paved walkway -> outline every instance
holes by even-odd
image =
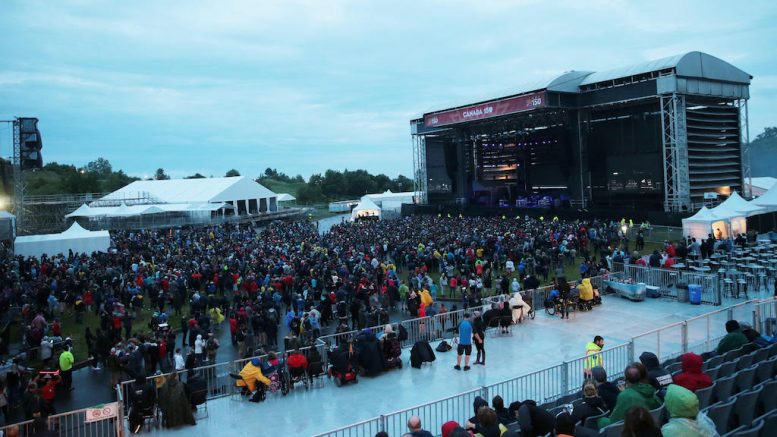
[[[208,402],[208,417],[200,420],[196,428],[153,431],[152,436],[188,436],[195,432],[201,436],[217,436],[246,434],[259,435],[312,435],[384,414],[453,395],[557,364],[562,361],[577,358],[584,353],[584,345],[596,335],[604,335],[607,347],[626,342],[635,335],[721,308],[680,304],[673,300],[653,299],[643,302],[633,302],[612,296],[606,296],[603,304],[591,312],[579,313],[566,322],[539,312],[536,319],[515,327],[512,336],[498,337],[489,334],[486,345],[488,355],[486,367],[475,366],[469,373],[452,369],[455,359],[454,353],[437,353],[437,361],[418,370],[407,366],[400,370],[392,370],[374,378],[360,378],[359,383],[338,388],[330,381],[308,391],[300,387],[285,397],[269,393],[266,402],[256,404],[234,398],[223,398]],[[654,349],[649,338],[636,348]],[[723,332],[723,318],[720,326],[712,329]],[[409,359],[409,350],[404,350],[403,359]],[[462,421],[468,417],[452,417],[451,419]],[[742,313],[739,317],[744,318],[749,315]]]

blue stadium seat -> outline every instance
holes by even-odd
[[[613,424],[611,424],[604,428],[600,430],[600,436],[605,437],[620,437],[622,431],[624,427],[624,421],[620,421]]]
[[[699,399],[699,403],[700,409],[703,409],[710,405],[714,394],[716,389],[716,381],[711,386],[703,389],[697,390],[695,393]]]
[[[762,425],[760,437],[771,437],[777,435],[777,412],[770,412],[772,413],[765,414],[754,420],[757,425]]]
[[[736,398],[736,401],[734,409],[734,418],[733,422],[735,426],[750,426],[756,416],[757,408],[758,404],[763,388],[764,387],[760,386],[744,393],[740,393]]]
[[[759,363],[765,361],[769,358],[769,350],[766,348],[761,348],[759,349],[753,353],[754,355],[754,363]]]
[[[749,390],[753,387],[757,369],[757,365],[753,365],[736,373],[736,377],[734,393],[737,393]]]
[[[742,426],[722,436],[723,437],[759,437],[764,426],[764,422],[760,422],[752,427]]]
[[[777,361],[777,357],[772,359],[766,360],[759,363],[757,368],[756,373],[755,383],[761,383],[770,380],[774,375],[774,366]]]
[[[610,412],[609,411],[602,414],[586,418],[586,419],[583,425],[584,427],[595,430],[598,430],[598,425],[597,423],[600,418],[608,416]]]
[[[760,406],[759,411],[766,413],[773,411],[777,411],[777,380],[773,379],[762,384],[763,388],[762,394],[759,402]]]
[[[740,370],[745,369],[749,367],[753,364],[754,358],[754,353],[744,355],[735,360],[736,366],[736,370]]]
[[[723,363],[723,359],[725,358],[721,355],[717,355],[717,356],[712,357],[705,361],[704,360],[703,366],[703,370],[715,368],[716,367]]]
[[[736,380],[736,375],[734,375],[724,378],[719,378],[716,380],[715,399],[716,402],[722,401],[725,402],[730,398],[733,391]]]
[[[722,435],[726,433],[730,430],[731,418],[733,409],[736,399],[731,399],[726,402],[719,402],[705,409],[704,412],[715,424],[718,433]]]
[[[716,379],[724,378],[733,375],[736,371],[736,362],[730,361],[722,364],[717,367],[718,371]]]

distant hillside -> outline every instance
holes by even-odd
[[[290,194],[296,197],[298,196],[298,191],[303,187],[307,185],[304,181],[300,182],[296,181],[289,182],[285,181],[280,181],[276,179],[270,178],[262,178],[259,182],[267,188],[277,194],[286,193]]]

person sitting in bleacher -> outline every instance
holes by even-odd
[[[747,324],[742,324],[741,329],[743,335],[747,338],[749,342],[759,347],[760,348],[767,347],[771,344],[769,339],[768,339],[763,336],[757,331]]]
[[[522,437],[532,437],[545,436],[553,431],[555,424],[555,418],[552,414],[538,406],[534,400],[526,400],[522,402],[518,401],[511,403],[509,409],[516,412],[521,432]]]
[[[492,406],[495,412],[500,423],[506,426],[507,425],[516,421],[515,417],[511,415],[508,409],[504,407],[504,401],[502,397],[496,394],[492,400]]]
[[[649,411],[659,407],[662,401],[656,396],[656,390],[648,381],[647,369],[640,363],[633,363],[625,369],[626,388],[618,395],[615,407],[612,411],[609,417],[599,419],[598,424],[600,429],[610,424],[623,420],[628,410],[635,406],[643,407]]]
[[[607,374],[605,369],[600,366],[596,366],[591,371],[594,383],[595,382],[598,395],[604,402],[606,410],[611,411],[615,408],[617,398],[620,393],[620,390],[614,382],[607,381]]]
[[[487,406],[485,406],[480,408],[477,415],[479,424],[474,437],[499,437],[508,429],[499,422],[495,411]]]
[[[713,422],[705,414],[700,412],[698,398],[694,393],[687,389],[676,384],[673,384],[668,387],[665,399],[666,408],[670,418],[668,422],[662,426],[661,431],[664,437],[684,437],[688,436],[701,437],[716,437],[719,435]]]
[[[693,392],[711,386],[713,383],[711,377],[702,372],[703,362],[701,355],[693,353],[686,353],[681,358],[682,368],[682,372],[673,377],[674,384],[681,386]]]
[[[658,397],[663,398],[666,388],[673,382],[671,374],[662,367],[661,367],[657,356],[651,352],[644,352],[639,356],[640,361],[646,368],[648,372],[648,379],[650,383],[657,391]]]
[[[599,397],[595,383],[591,381],[587,381],[583,388],[583,392],[584,396],[583,401],[577,404],[572,412],[572,416],[575,422],[584,422],[589,417],[600,415],[608,411],[607,407],[601,397]]]
[[[728,320],[725,325],[727,335],[721,339],[717,347],[716,352],[719,354],[724,354],[732,350],[735,350],[748,343],[748,339],[741,331],[739,323],[735,320]]]

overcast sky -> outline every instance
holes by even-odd
[[[430,109],[452,103],[465,103],[569,70],[603,70],[698,49],[726,60],[754,76],[750,99],[751,137],[777,121],[777,1],[519,1],[327,0],[305,1],[55,1],[3,0],[0,21],[0,117],[38,116],[44,141],[44,160],[82,165],[102,155],[117,168],[138,176],[151,175],[159,166],[175,177],[198,173],[220,176],[231,168],[254,177],[269,166],[292,175],[321,172],[327,169],[361,168],[394,176],[413,174],[408,120]],[[0,125],[0,154],[10,156],[10,130]]]

